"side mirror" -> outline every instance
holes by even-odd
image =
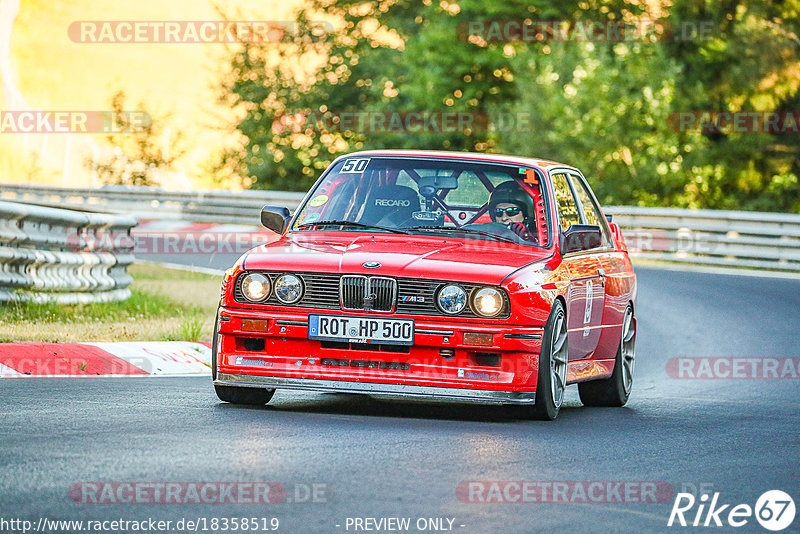
[[[262,225],[278,234],[282,234],[288,224],[291,217],[291,213],[288,208],[275,206],[264,206],[261,211],[261,221]]]
[[[602,234],[600,226],[594,225],[580,225],[572,225],[561,235],[561,255],[565,254],[593,249],[602,246]]]

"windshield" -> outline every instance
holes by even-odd
[[[301,232],[325,230],[385,232],[413,234],[431,234],[464,238],[503,241],[541,247],[549,246],[547,211],[541,172],[528,167],[423,158],[353,157],[337,161],[316,185],[294,221],[292,230]]]

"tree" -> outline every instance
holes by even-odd
[[[678,134],[670,129],[668,122],[679,64],[666,56],[663,49],[646,42],[616,43],[552,43],[543,54],[527,56],[518,82],[528,88],[519,99],[495,113],[508,118],[495,123],[510,126],[497,130],[498,144],[505,151],[567,162],[582,169],[603,204],[620,202],[647,205],[659,204],[666,199],[677,199],[683,191],[683,177],[678,177],[682,159],[677,147]]]
[[[231,105],[244,109],[244,118],[236,127],[248,140],[237,167],[253,177],[255,188],[304,190],[337,155],[354,150],[376,148],[413,148],[490,151],[497,148],[487,128],[425,133],[359,131],[319,128],[302,122],[310,114],[361,112],[459,111],[473,114],[477,123],[494,107],[518,98],[513,66],[517,49],[539,48],[539,44],[520,43],[508,46],[497,42],[480,48],[464,37],[463,24],[470,20],[498,20],[519,18],[520,13],[549,19],[576,15],[607,18],[606,6],[627,5],[621,0],[587,8],[564,9],[559,2],[540,2],[540,8],[518,0],[509,2],[468,0],[456,3],[408,0],[390,1],[356,1],[312,0],[297,14],[297,32],[287,35],[283,43],[241,43],[222,82],[222,95]],[[335,31],[323,31],[313,22],[322,19],[331,21]]]
[[[244,151],[227,154],[225,164],[253,178],[255,188],[305,190],[337,154],[371,148],[417,148],[503,152],[546,157],[579,165],[605,203],[800,211],[800,135],[691,130],[675,126],[675,114],[684,111],[791,111],[800,109],[800,1],[712,0],[641,1],[631,0],[564,2],[557,1],[405,0],[309,0],[297,15],[297,32],[288,32],[282,43],[243,43],[234,54],[221,88],[225,98],[244,113],[237,127],[247,141]],[[423,111],[461,111],[488,118],[489,126],[435,133],[417,133],[348,129],[310,119],[329,113]],[[640,24],[656,21],[658,30],[644,38],[589,42],[550,35],[530,40],[496,39],[472,28],[471,21],[523,20],[535,22],[558,20],[573,32],[589,22]],[[323,31],[318,22],[323,19],[334,31]],[[513,126],[509,126],[508,117],[518,117]]]
[[[710,24],[710,34],[693,39],[676,39],[665,43],[666,52],[680,63],[681,70],[675,84],[674,110],[703,110],[766,113],[800,110],[800,3],[796,0],[775,1],[753,0],[726,1],[708,0],[682,0],[669,12],[673,27],[680,27],[691,21],[702,21]],[[693,150],[684,150],[682,169],[685,176],[685,204],[698,207],[751,209],[800,212],[800,133],[713,131],[704,132],[680,132],[679,147],[690,146]]]
[[[100,181],[107,184],[150,186],[158,184],[158,173],[173,169],[175,161],[183,155],[184,151],[174,147],[179,146],[181,137],[180,132],[172,136],[168,143],[171,148],[168,152],[164,150],[163,133],[159,122],[154,121],[149,113],[145,111],[142,103],[139,104],[139,111],[132,113],[125,109],[125,93],[121,90],[112,95],[110,112],[106,119],[111,132],[105,138],[113,148],[112,152],[97,160],[89,159],[84,164],[98,174]]]

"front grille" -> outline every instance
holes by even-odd
[[[323,273],[295,273],[304,282],[305,294],[300,301],[292,305],[280,303],[273,294],[263,303],[285,307],[299,307],[338,310],[364,310],[364,298],[367,294],[368,284],[372,298],[370,302],[370,311],[387,312],[394,311],[399,314],[440,316],[444,315],[435,304],[436,292],[442,287],[453,282],[437,280],[403,278],[373,277],[358,275],[343,275]],[[242,273],[237,279],[234,288],[234,300],[241,303],[249,303],[244,297],[241,290]],[[504,311],[495,318],[499,319],[508,318],[510,308],[507,295],[503,291],[504,303]],[[478,284],[458,283],[470,295],[474,289],[484,286]],[[456,317],[474,318],[479,317],[468,307]],[[273,284],[283,272],[262,272]]]
[[[316,308],[340,309],[338,296],[340,276],[333,274],[318,274],[302,273],[298,275],[302,278],[305,285],[305,293],[301,300],[297,305],[302,306]]]
[[[370,310],[382,312],[390,312],[394,310],[397,290],[397,283],[393,278],[381,277],[370,277],[355,275],[342,275],[340,285],[341,308],[348,310]]]
[[[366,293],[367,281],[367,277],[361,276],[342,276],[340,286],[340,296],[342,308],[352,310],[363,309],[363,300]]]

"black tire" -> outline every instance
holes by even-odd
[[[563,305],[560,300],[556,300],[547,321],[544,331],[540,355],[535,404],[530,411],[531,418],[541,420],[554,420],[558,415],[563,399],[566,386],[568,346],[567,338],[566,315]]]
[[[275,393],[274,389],[251,388],[230,386],[226,386],[214,385],[217,396],[220,400],[234,404],[255,405],[264,405],[268,403]]]
[[[581,401],[585,406],[614,407],[622,407],[627,403],[632,389],[633,379],[633,366],[635,359],[636,322],[631,305],[629,303],[623,316],[623,324],[620,342],[615,359],[614,369],[611,376],[606,379],[583,382],[579,384],[579,393]]]
[[[275,393],[275,389],[248,388],[215,385],[215,390],[218,397],[222,401],[236,404],[253,405],[264,405],[268,403]],[[217,375],[218,328],[219,318],[219,311],[218,309],[214,329],[212,343],[212,356],[211,360],[212,374],[212,380],[216,381]]]
[[[215,323],[213,331],[211,352],[212,350],[211,359],[212,381],[216,380],[217,374],[217,361],[218,339],[219,311],[219,306],[216,313]]]

